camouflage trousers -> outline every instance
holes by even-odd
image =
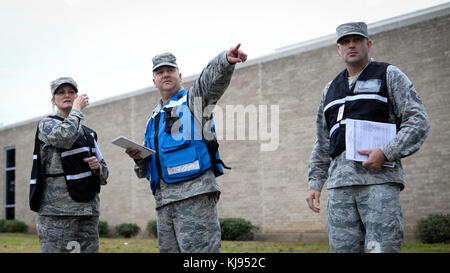
[[[37,229],[41,250],[44,253],[98,253],[98,243],[99,239],[98,228],[99,216],[47,216],[39,215],[37,222]]]
[[[157,209],[157,219],[158,241],[159,249],[161,253],[219,253],[221,246],[221,230],[218,218],[217,209],[217,204],[219,196],[218,192],[213,192],[196,196],[169,204]]]
[[[331,252],[357,253],[372,252],[392,253],[400,252],[404,232],[400,200],[400,187],[394,183],[384,183],[386,184],[359,186],[352,186],[336,188],[328,190],[327,212],[327,225]]]

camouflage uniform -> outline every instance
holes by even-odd
[[[37,224],[37,230],[40,242],[42,252],[67,252],[71,251],[92,252],[98,252],[98,222],[99,220],[100,202],[97,194],[93,200],[86,202],[76,202],[71,198],[67,189],[65,178],[62,176],[45,178],[45,184],[41,202]],[[38,137],[43,142],[40,147],[41,164],[42,168],[45,172],[50,174],[63,173],[60,155],[57,150],[57,148],[69,149],[79,136],[84,133],[80,123],[84,118],[84,114],[77,110],[73,109],[65,120],[61,121],[51,118],[46,117],[39,122],[39,132]],[[103,185],[107,184],[108,168],[103,158],[99,163],[99,170],[94,171],[94,175],[100,176],[100,184]],[[74,244],[74,248],[69,247]],[[58,112],[58,116],[62,117]]]
[[[217,191],[212,193],[199,195],[176,202],[170,204],[159,208],[157,213],[158,231],[158,239],[160,252],[165,253],[211,253],[220,252],[221,244],[221,238],[220,225],[218,221],[217,210],[217,202],[220,196]]]
[[[221,242],[221,231],[217,213],[217,202],[221,193],[212,169],[198,177],[189,181],[174,183],[167,183],[160,179],[154,194],[156,202],[158,234],[158,241],[160,252],[220,252]],[[228,63],[225,51],[210,61],[192,87],[188,92],[189,106],[192,113],[202,113],[207,106],[216,104],[230,83],[235,65]],[[145,178],[147,171],[145,160],[136,161],[135,172],[139,178]],[[154,111],[159,111],[163,105],[160,100]],[[209,116],[203,117],[203,125],[207,122]],[[195,109],[200,105],[202,109]]]
[[[389,97],[389,122],[397,124],[399,129],[395,138],[391,141],[380,147],[389,162],[394,162],[394,168],[384,167],[379,169],[362,167],[361,162],[347,160],[345,151],[331,161],[329,154],[329,133],[324,116],[324,101],[331,82],[325,87],[318,111],[316,126],[316,139],[309,163],[308,175],[309,183],[308,189],[320,191],[327,180],[328,197],[327,210],[328,229],[330,240],[331,252],[361,252],[366,251],[399,252],[403,235],[403,228],[399,192],[405,185],[404,175],[400,159],[410,155],[417,151],[425,140],[429,133],[430,123],[424,107],[412,83],[402,71],[393,65],[389,65],[386,72],[386,79]]]

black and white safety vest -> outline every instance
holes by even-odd
[[[35,142],[33,158],[33,165],[31,173],[30,190],[29,202],[31,210],[38,212],[40,205],[44,187],[44,178],[49,177],[53,177],[64,176],[69,194],[74,201],[79,202],[87,202],[95,198],[96,194],[100,192],[100,185],[98,176],[94,175],[88,164],[83,161],[84,158],[90,157],[95,154],[96,149],[95,142],[97,138],[96,132],[85,126],[81,125],[84,131],[84,135],[80,136],[75,142],[70,149],[64,149],[56,148],[60,156],[64,173],[47,173],[41,168],[40,149],[40,143],[43,143],[38,139],[39,128],[36,129]],[[65,120],[58,116],[48,116],[57,120]]]
[[[346,149],[345,144],[345,123],[347,118],[361,120],[388,123],[389,111],[388,94],[386,80],[386,71],[389,64],[371,61],[359,76],[350,89],[349,85],[347,68],[343,71],[334,79],[330,85],[324,101],[324,112],[325,118],[330,134],[330,140],[329,153],[330,157],[334,158],[341,154]]]

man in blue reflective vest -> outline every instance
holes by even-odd
[[[368,57],[373,42],[368,38],[367,25],[362,22],[353,22],[337,26],[337,49],[347,68],[325,87],[319,107],[316,124],[316,141],[309,162],[307,203],[314,212],[319,213],[320,192],[328,179],[327,223],[331,252],[400,252],[404,229],[399,194],[405,184],[403,171],[400,159],[416,152],[429,134],[430,122],[424,107],[412,83],[400,69],[387,63],[376,62]],[[361,162],[346,159],[346,144],[345,140],[347,119],[390,124],[394,124],[397,129],[395,137],[390,141],[379,147],[357,151],[361,154],[367,155],[367,161]]]
[[[190,89],[186,90],[181,86],[182,76],[178,69],[175,56],[170,53],[163,53],[153,57],[153,81],[162,96],[150,117],[146,127],[144,141],[146,146],[156,151],[152,156],[142,159],[138,150],[127,149],[126,153],[135,161],[135,171],[138,177],[149,179],[156,203],[159,252],[220,252],[221,244],[221,231],[217,213],[217,206],[220,190],[215,177],[221,175],[225,166],[219,156],[218,145],[214,135],[214,124],[211,114],[212,109],[229,85],[236,63],[246,62],[247,56],[238,45],[223,52],[209,62]]]

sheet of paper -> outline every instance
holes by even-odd
[[[374,122],[362,120],[346,119],[346,159],[363,162],[367,160],[369,156],[359,154],[357,150],[364,150],[368,149],[379,148],[386,143],[392,140],[396,134],[396,124]],[[386,166],[393,167],[393,165],[387,162]]]
[[[104,158],[103,157],[96,141],[95,140],[94,138],[95,152],[95,154],[98,161],[100,161]]]
[[[144,158],[145,158],[155,153],[155,151],[144,146],[138,143],[123,136],[119,136],[112,141],[112,144],[114,144],[121,147],[126,149],[128,148],[137,149],[141,151],[141,157]]]
[[[97,143],[95,139],[94,133],[90,133],[91,135],[94,139],[95,151],[95,155],[98,161],[100,162],[103,158],[103,157]]]

